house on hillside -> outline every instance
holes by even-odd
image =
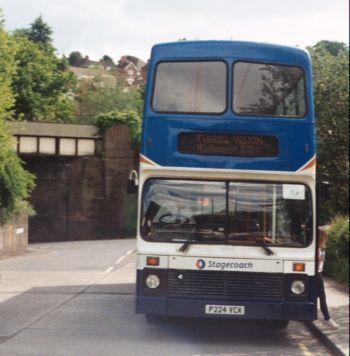
[[[80,93],[86,92],[91,86],[95,87],[104,88],[114,88],[118,81],[117,77],[110,72],[104,68],[100,66],[91,67],[89,68],[70,66],[69,70],[74,73],[78,81],[77,86]],[[73,99],[80,95],[77,94],[72,91],[69,91],[68,96],[69,98]]]
[[[148,64],[136,57],[128,55],[125,55],[120,58],[117,65],[115,65],[112,59],[108,60],[110,58],[104,59],[104,58],[99,61],[93,61],[87,56],[78,60],[75,64],[68,68],[76,75],[80,88],[87,87],[93,81],[94,86],[107,87],[114,87],[119,82],[123,82],[130,86],[139,86],[144,85],[146,81]]]
[[[120,59],[117,65],[118,70],[122,79],[131,86],[136,85],[140,85],[144,84],[146,80],[146,76],[147,66],[145,62],[138,58],[133,56],[127,55],[123,55]]]
[[[138,84],[143,85],[146,83],[148,70],[149,61],[147,61],[147,62],[141,69],[141,75],[138,80]]]
[[[108,70],[102,67],[84,68],[71,66],[69,69],[75,74],[79,82],[80,81],[90,81],[94,80],[97,82],[102,82],[101,86],[104,87],[113,87],[117,84],[117,80],[116,76],[112,75]]]

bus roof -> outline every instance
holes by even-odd
[[[264,43],[239,41],[216,41],[183,41],[164,43],[153,46],[151,56],[156,61],[164,59],[189,58],[228,58],[253,59],[291,63],[303,65],[310,62],[309,54],[306,50],[295,47],[291,47],[280,45]]]

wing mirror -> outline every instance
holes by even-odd
[[[127,193],[130,194],[136,194],[138,190],[139,181],[138,176],[138,174],[136,170],[132,170],[129,175],[129,177],[127,181]]]

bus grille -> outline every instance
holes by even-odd
[[[175,297],[216,299],[247,298],[258,299],[279,300],[283,299],[283,274],[260,273],[207,271],[169,270],[168,277],[168,296]]]

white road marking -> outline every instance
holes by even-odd
[[[115,263],[118,264],[127,257],[125,256],[120,257]]]
[[[113,266],[109,267],[109,268],[104,271],[108,273],[111,272],[113,270]]]
[[[133,251],[134,250],[129,250],[126,254],[126,255],[130,255]]]

